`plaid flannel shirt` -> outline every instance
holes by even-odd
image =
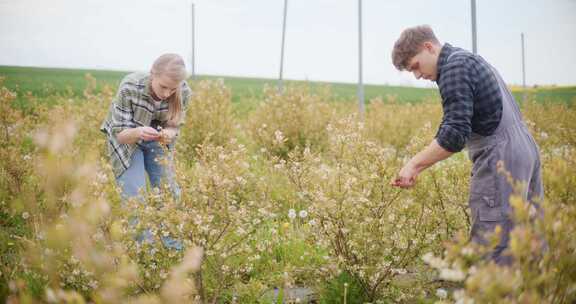
[[[164,126],[168,119],[168,104],[164,101],[159,108],[155,108],[152,97],[150,95],[150,75],[147,73],[133,73],[126,76],[121,82],[117,93],[110,106],[108,116],[102,124],[100,130],[107,135],[107,144],[108,152],[112,165],[115,176],[118,177],[130,166],[131,158],[137,147],[137,143],[133,144],[122,144],[118,142],[116,137],[118,133],[126,129],[144,126],[150,126],[153,118],[160,120]],[[188,105],[191,94],[188,84],[184,81],[181,86],[182,102],[182,117],[179,126],[184,122],[184,118]]]
[[[438,61],[438,68],[437,83],[441,96],[444,115],[436,135],[436,139],[440,146],[451,152],[459,152],[464,148],[472,132],[485,136],[492,135],[500,123],[502,112],[502,99],[499,84],[490,65],[481,57],[446,43],[442,48]]]

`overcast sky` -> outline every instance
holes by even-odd
[[[153,60],[163,52],[175,52],[184,56],[189,66],[191,54],[191,0],[0,0],[0,65],[7,65],[126,70],[148,70]],[[477,0],[478,26],[478,52],[498,69],[509,84],[520,84],[522,80],[520,34],[524,31],[526,38],[527,84],[576,84],[576,0]],[[195,0],[196,12],[196,71],[200,74],[276,78],[279,69],[283,0]],[[284,78],[348,82],[354,82],[358,80],[357,0],[289,0],[288,9]],[[364,74],[364,82],[377,84],[426,85],[426,81],[415,81],[410,74],[397,72],[391,63],[390,54],[394,42],[405,27],[421,24],[430,24],[441,41],[471,50],[471,31],[470,0],[409,1],[393,0],[363,0]]]

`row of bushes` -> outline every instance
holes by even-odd
[[[97,131],[114,93],[110,88],[96,94],[88,87],[81,102],[63,100],[50,108],[31,98],[25,112],[11,105],[16,96],[4,87],[0,93],[0,150],[1,274],[0,293],[10,301],[79,302],[115,303],[126,302],[270,303],[293,287],[310,287],[322,303],[357,303],[433,301],[536,303],[570,303],[576,299],[576,244],[574,240],[576,208],[576,175],[572,170],[575,160],[575,110],[567,105],[526,103],[522,109],[541,147],[546,188],[545,216],[539,220],[525,217],[522,200],[515,199],[518,225],[512,236],[511,249],[517,263],[504,270],[480,258],[485,248],[475,248],[465,237],[470,224],[467,197],[469,162],[462,152],[420,176],[416,189],[404,192],[388,185],[405,160],[431,140],[442,113],[437,101],[415,105],[399,104],[392,99],[371,101],[364,121],[359,120],[353,103],[334,103],[329,91],[311,91],[304,87],[289,88],[281,94],[268,88],[256,109],[239,118],[235,113],[230,92],[221,81],[192,83],[195,92],[176,151],[176,176],[183,191],[181,202],[175,202],[167,191],[150,192],[145,203],[121,203],[106,156],[103,136]],[[164,236],[182,240],[185,250],[166,249],[161,240]],[[137,242],[134,237],[151,232],[154,242]]]

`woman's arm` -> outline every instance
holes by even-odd
[[[156,140],[160,139],[160,133],[154,129],[150,127],[138,127],[134,128],[125,129],[118,133],[116,137],[118,142],[121,144],[133,144],[141,140],[147,141]]]

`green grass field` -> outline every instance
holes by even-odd
[[[104,83],[116,87],[123,76],[130,72],[118,71],[68,69],[24,67],[0,66],[0,76],[5,78],[5,85],[10,89],[22,94],[29,92],[38,97],[44,97],[56,94],[70,94],[81,95],[86,85],[85,75],[89,74],[97,79],[99,89]],[[275,86],[277,82],[273,79],[267,79],[219,76],[202,76],[198,79],[213,79],[222,78],[227,86],[231,88],[234,102],[249,98],[260,99],[265,85]],[[397,96],[399,101],[408,102],[417,102],[427,98],[433,98],[438,96],[437,92],[431,89],[391,86],[368,85],[364,88],[367,100],[377,97],[385,98],[390,95]],[[295,84],[302,84],[309,85],[314,88],[329,86],[337,99],[346,100],[356,99],[356,84],[297,81],[286,81],[286,85]]]
[[[123,76],[130,72],[117,71],[46,68],[0,66],[0,77],[5,77],[4,85],[10,89],[15,91],[21,96],[27,92],[31,92],[34,96],[45,97],[58,94],[63,95],[67,94],[80,97],[87,83],[84,75],[89,74],[96,78],[98,83],[97,90],[101,88],[104,83],[116,87]],[[389,96],[395,96],[398,101],[405,102],[417,102],[439,96],[436,89],[395,86],[375,85],[365,85],[365,96],[368,101],[379,96],[385,99]],[[260,99],[265,85],[276,86],[276,79],[269,79],[202,75],[198,79],[211,79],[222,78],[227,86],[231,88],[234,102],[247,99]],[[529,90],[528,96],[539,101],[549,101],[564,102],[572,104],[576,101],[576,86],[568,87],[544,87]],[[287,84],[310,85],[312,89],[329,86],[337,100],[355,100],[357,87],[355,84],[302,81],[287,81]],[[514,94],[519,100],[522,96],[522,91],[515,89]]]

